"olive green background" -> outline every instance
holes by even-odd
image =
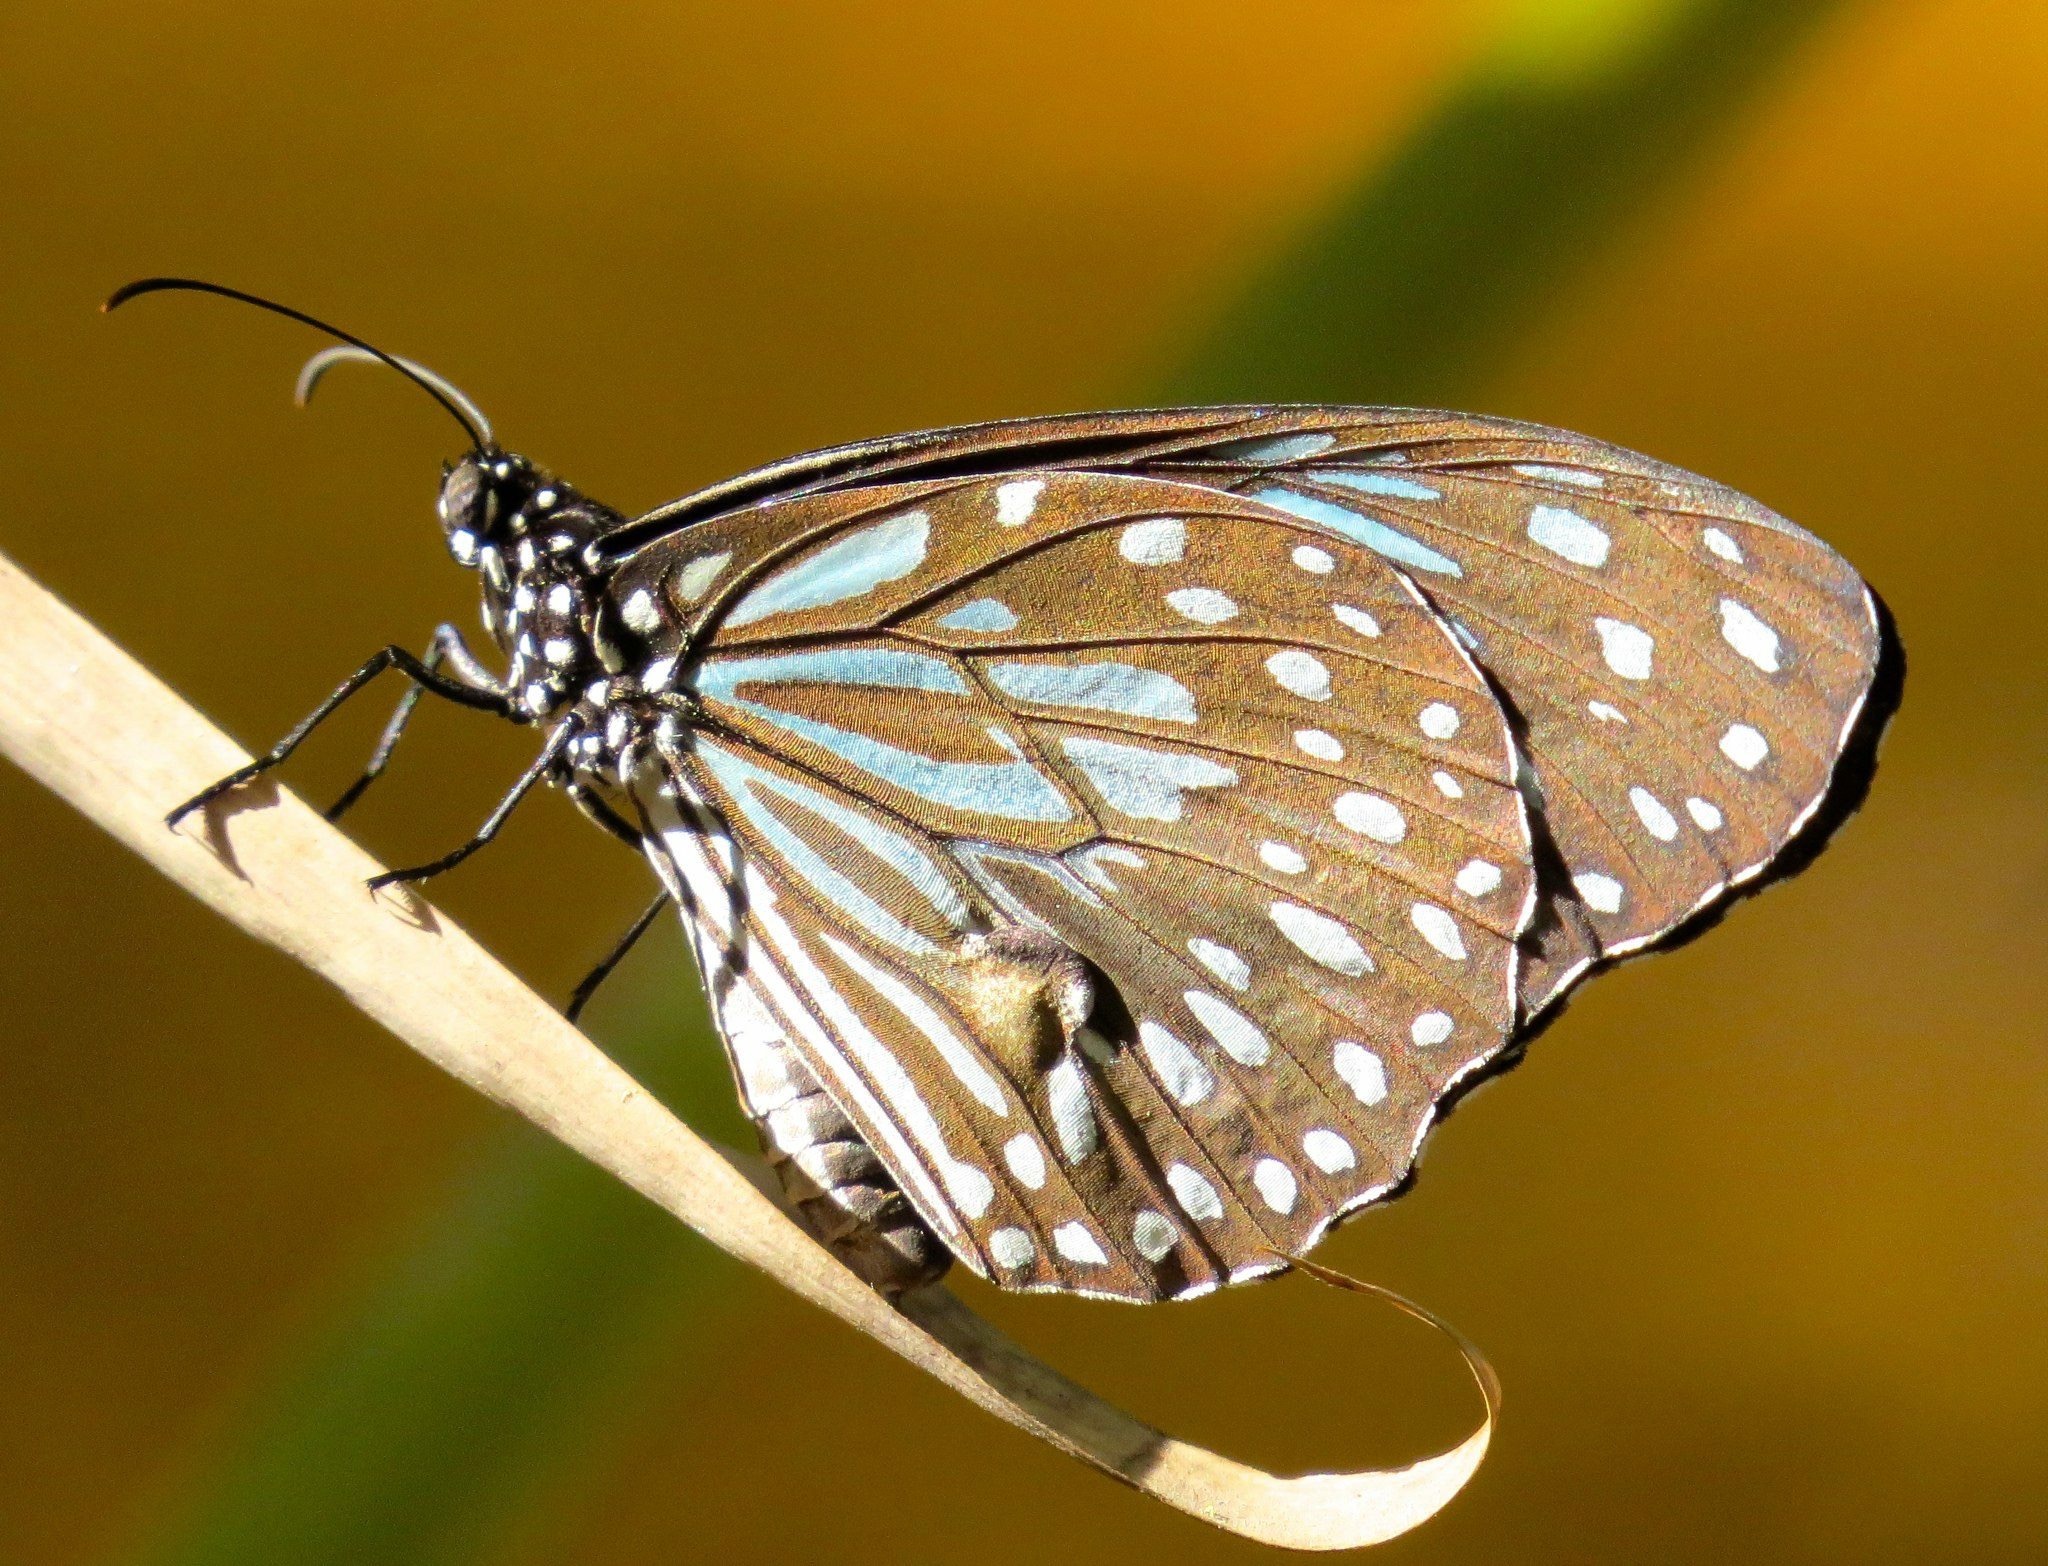
[[[131,275],[188,271],[275,293],[437,366],[487,406],[506,439],[626,510],[795,449],[920,425],[1185,397],[1440,401],[1584,429],[1735,483],[1827,536],[1888,596],[1913,667],[1870,805],[1808,874],[1743,906],[1701,943],[1600,979],[1511,1075],[1473,1096],[1430,1142],[1420,1186],[1319,1253],[1441,1310],[1494,1355],[1509,1395],[1495,1455],[1447,1515],[1381,1554],[1389,1562],[2037,1561],[2048,1538],[2048,962],[2048,516],[2048,13],[2034,0],[1512,0],[909,5],[109,4],[12,8],[0,31],[0,544],[248,744],[267,743],[372,648],[475,613],[430,512],[447,423],[394,378],[347,371],[302,415],[284,395],[310,335],[213,301],[154,299],[103,321],[95,301]],[[762,1282],[430,1070],[288,962],[234,934],[12,771],[0,774],[0,1562],[129,1565],[1249,1559],[1254,1551],[1053,1457]],[[1282,1467],[1404,1462],[1463,1433],[1475,1401],[1442,1342],[1382,1308],[1292,1281],[1174,1308],[970,1296],[1064,1367],[1177,1431]],[[551,798],[436,896],[544,992],[562,994],[647,895],[647,872]],[[460,840],[530,753],[530,737],[435,709],[353,828],[387,860],[412,863]],[[592,1030],[709,1132],[741,1136],[674,932],[662,931],[593,1010]],[[350,776],[378,717],[366,707],[295,763],[293,782],[322,799]]]

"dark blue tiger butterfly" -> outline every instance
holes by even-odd
[[[1441,1105],[1535,1027],[1594,965],[1677,938],[1738,887],[1786,869],[1855,803],[1895,694],[1898,659],[1882,607],[1854,570],[1819,540],[1738,493],[1620,449],[1537,425],[1395,408],[1239,407],[1074,416],[925,432],[792,458],[630,520],[497,444],[480,413],[440,378],[300,314],[216,285],[153,278],[116,295],[192,287],[276,309],[350,343],[314,359],[301,390],[338,357],[374,357],[414,379],[463,423],[471,448],[445,476],[438,505],[453,558],[479,574],[498,676],[444,626],[423,658],[386,648],[270,753],[180,809],[190,811],[280,760],[343,699],[393,665],[415,682],[348,805],[382,766],[421,690],[494,712],[545,734],[539,758],[470,845],[385,880],[421,880],[474,851],[535,782],[549,781],[646,856],[685,918],[743,1099],[800,1218],[865,1278],[892,1292],[938,1277],[952,1257],[1003,1286],[1155,1301],[1279,1271],[1341,1218],[1399,1190]]]

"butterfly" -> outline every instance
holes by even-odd
[[[865,1279],[890,1293],[933,1281],[955,1260],[1001,1286],[1143,1301],[1187,1298],[1282,1270],[1343,1218],[1403,1190],[1431,1124],[1462,1089],[1509,1058],[1589,971],[1696,931],[1734,892],[1800,864],[1860,798],[1901,674],[1895,635],[1878,597],[1828,545],[1734,490],[1586,437],[1508,420],[1392,408],[1249,406],[1066,416],[929,431],[793,457],[630,519],[497,442],[482,415],[445,380],[300,313],[217,285],[153,278],[115,296],[186,287],[256,303],[342,339],[309,364],[302,391],[341,358],[374,358],[416,381],[463,424],[471,449],[445,472],[438,503],[448,551],[481,582],[482,618],[503,674],[444,626],[424,657],[386,648],[268,754],[175,812],[192,810],[275,763],[379,671],[398,666],[413,684],[348,805],[380,770],[422,690],[537,728],[541,753],[471,844],[385,881],[424,879],[475,851],[531,787],[547,781],[649,859],[664,892],[681,910],[741,1096],[799,1219]]]

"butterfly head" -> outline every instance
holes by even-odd
[[[623,519],[518,454],[486,449],[473,452],[446,470],[437,507],[451,556],[482,576],[482,619],[510,660],[508,678],[524,711],[535,720],[554,715],[615,663],[596,623],[602,594],[601,568],[593,568],[588,546]]]

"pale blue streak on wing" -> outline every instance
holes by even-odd
[[[1458,563],[1378,520],[1342,506],[1277,485],[1269,485],[1251,493],[1250,498],[1288,512],[1363,545],[1389,559],[1425,572],[1460,577],[1464,574]]]
[[[1183,816],[1182,792],[1186,789],[1224,787],[1238,782],[1236,772],[1205,757],[1156,750],[1070,735],[1062,740],[1063,750],[1112,808],[1135,819],[1175,822]]]
[[[943,629],[996,633],[1012,630],[1018,623],[1018,616],[999,600],[992,598],[981,598],[965,604],[939,619],[936,624]]]
[[[953,809],[1015,820],[1059,822],[1073,818],[1073,807],[1057,785],[1028,760],[1012,736],[991,725],[985,732],[1014,759],[999,763],[942,761],[851,730],[739,696],[736,688],[747,682],[808,683],[912,689],[965,697],[969,688],[953,668],[940,659],[884,649],[852,648],[749,659],[713,659],[698,672],[694,686],[703,697],[735,707],[831,752],[852,765],[919,798]]]
[[[905,577],[922,565],[928,550],[930,523],[924,512],[912,511],[890,518],[837,539],[778,572],[751,590],[725,618],[726,627],[740,627],[774,614],[816,608],[862,596],[882,584]]]
[[[1296,434],[1268,437],[1255,437],[1220,444],[1206,454],[1232,461],[1256,464],[1285,462],[1309,458],[1326,451],[1336,444],[1336,436],[1326,432],[1301,432]]]
[[[1164,673],[1113,661],[1074,664],[1042,663],[1001,663],[988,668],[989,679],[1003,693],[1015,699],[1041,704],[1108,712],[1163,721],[1192,724],[1198,720],[1194,698],[1184,685]]]
[[[1302,476],[1318,483],[1331,484],[1370,494],[1418,500],[1437,500],[1442,498],[1442,492],[1408,478],[1375,470],[1360,470],[1333,468],[1302,469]]]
[[[839,829],[866,851],[901,874],[950,926],[965,932],[973,917],[955,885],[931,858],[909,840],[812,787],[757,766],[701,737],[696,751],[732,799],[746,822],[774,847],[795,873],[871,934],[908,952],[931,953],[939,949],[931,940],[901,922],[778,817],[760,794],[775,794]]]

